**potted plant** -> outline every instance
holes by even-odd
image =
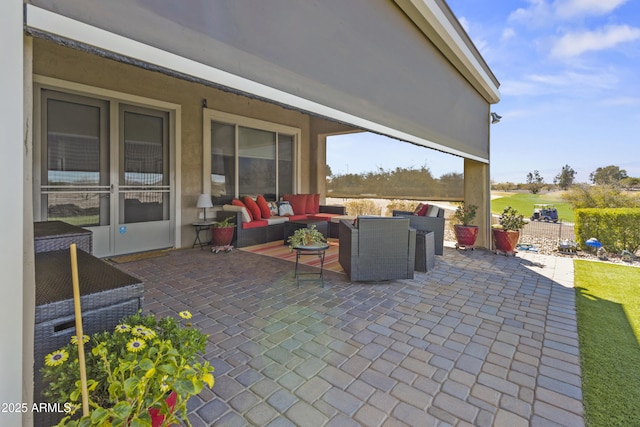
[[[520,234],[520,230],[525,226],[524,216],[521,214],[514,208],[507,206],[504,209],[499,219],[499,224],[492,226],[492,231],[496,252],[501,252],[507,255],[511,254],[515,254],[515,248],[518,242]]]
[[[478,226],[471,225],[471,222],[475,219],[478,206],[474,205],[467,205],[463,202],[461,202],[452,216],[456,222],[453,227],[457,242],[456,245],[456,250],[460,247],[469,248],[473,250],[478,233]]]
[[[302,228],[295,230],[293,234],[287,240],[288,245],[291,250],[298,247],[311,247],[322,246],[326,245],[326,238],[321,232],[317,230],[316,226],[313,224],[306,228]]]
[[[230,245],[233,238],[235,228],[235,224],[230,221],[232,217],[225,217],[223,220],[212,223],[212,238],[211,242],[212,246],[217,247],[226,246]]]
[[[84,340],[91,350],[85,353],[89,410],[89,416],[83,417],[74,413],[80,409],[82,400],[79,363],[76,338],[65,347],[46,356],[45,365],[42,369],[43,377],[48,387],[43,393],[50,403],[59,402],[68,412],[59,425],[81,426],[96,425],[150,426],[178,424],[179,420],[188,422],[186,405],[189,398],[199,393],[205,385],[214,386],[213,368],[208,362],[200,363],[198,354],[203,353],[207,342],[207,336],[187,323],[184,328],[177,319],[169,317],[158,320],[152,315],[138,314],[124,318],[115,330],[94,334],[92,338],[85,336]],[[182,311],[179,316],[186,320],[192,317],[188,311]]]

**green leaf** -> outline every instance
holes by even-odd
[[[168,364],[164,364],[160,366],[159,365],[158,370],[161,372],[170,375],[175,375],[177,371],[177,368],[173,365]]]
[[[124,386],[125,394],[128,396],[134,395],[139,383],[139,379],[136,377],[131,377],[126,380],[125,379]]]
[[[128,425],[131,427],[150,427],[152,424],[149,422],[148,421],[136,418],[130,421],[132,422]]]
[[[149,359],[147,358],[143,358],[139,363],[140,368],[146,371],[147,371],[154,367],[154,363]]]
[[[97,408],[92,412],[90,417],[91,423],[97,425],[103,425],[109,415],[108,411],[103,408]]]
[[[131,405],[126,401],[121,401],[113,407],[113,411],[119,418],[123,418],[124,419],[128,418],[130,413],[131,413],[132,409]]]
[[[174,383],[174,387],[177,392],[181,395],[187,395],[196,394],[195,391],[196,390],[191,380],[186,379],[182,379],[182,380],[177,381]]]

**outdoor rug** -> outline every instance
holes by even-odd
[[[241,248],[240,250],[267,256],[286,260],[295,263],[296,259],[296,252],[290,250],[288,246],[284,244],[282,240]],[[324,270],[345,273],[338,261],[339,253],[339,249],[338,240],[329,238],[328,241],[329,247],[325,252]],[[301,256],[300,263],[314,267],[320,268],[320,258],[313,256]]]

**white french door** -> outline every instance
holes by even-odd
[[[95,255],[101,257],[169,247],[174,246],[173,189],[171,182],[169,112],[43,89],[41,93],[41,118],[42,130],[39,156],[40,160],[39,220],[59,220],[86,228],[93,232],[93,250]]]

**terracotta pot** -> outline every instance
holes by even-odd
[[[231,241],[232,241],[235,228],[234,226],[230,227],[216,227],[212,228],[212,237],[211,244],[214,246],[225,246],[230,245]]]
[[[468,226],[460,224],[456,224],[454,227],[454,231],[458,244],[458,245],[466,247],[473,247],[477,238],[479,228],[476,226]]]
[[[509,253],[513,253],[518,242],[520,233],[519,231],[507,231],[493,228],[492,231],[496,250]]]
[[[164,421],[164,415],[160,413],[159,409],[155,408],[150,408],[148,411],[151,418],[152,427],[157,427],[161,426]],[[166,397],[165,401],[170,411],[174,410],[176,404],[177,398],[175,391],[173,391]]]

